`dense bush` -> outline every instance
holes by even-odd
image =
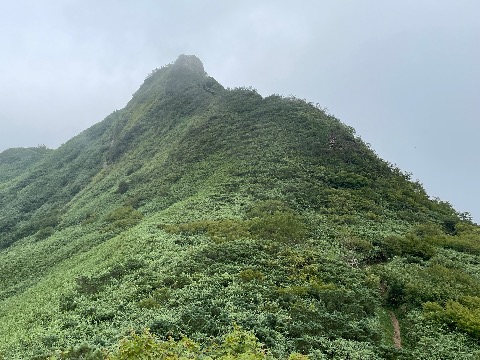
[[[106,355],[106,360],[154,359],[197,359],[201,358],[222,359],[265,359],[272,358],[252,333],[243,330],[240,328],[236,327],[233,331],[225,335],[221,343],[214,343],[206,347],[199,344],[186,337],[176,341],[171,339],[164,341],[157,338],[147,330],[140,334],[131,333],[130,337],[126,338],[121,341],[117,350]],[[292,354],[291,359],[301,359],[297,356]]]
[[[234,240],[244,238],[266,239],[294,243],[305,239],[307,232],[306,227],[300,216],[295,214],[284,204],[278,201],[274,202],[269,201],[256,206],[248,212],[248,218],[245,220],[232,220],[228,219],[215,221],[209,220],[196,221],[190,223],[170,224],[166,224],[159,226],[168,232],[189,235],[205,233],[213,240],[218,242],[228,240]]]
[[[453,300],[448,300],[443,307],[435,302],[428,302],[424,304],[424,310],[426,317],[445,324],[454,329],[459,329],[469,334],[478,339],[480,339],[480,298],[476,296],[466,296],[458,299],[457,301]]]
[[[121,206],[111,211],[105,218],[105,222],[104,231],[116,231],[123,230],[127,228],[135,225],[139,223],[143,217],[142,213],[136,210],[131,206]]]
[[[385,260],[390,259],[394,256],[409,257],[417,257],[426,261],[436,254],[436,248],[423,239],[417,236],[411,235],[405,236],[389,236],[376,243],[381,249],[381,255]]]
[[[35,235],[35,236],[38,240],[42,240],[52,235],[55,231],[53,227],[52,226],[48,226],[39,230]]]
[[[379,268],[380,275],[386,285],[386,301],[391,305],[397,306],[403,304],[407,304],[415,306],[420,306],[426,302],[444,302],[450,299],[455,300],[465,296],[474,296],[480,292],[480,280],[459,269],[453,269],[437,264],[425,267],[420,266],[417,264],[405,264],[400,261],[396,261],[384,268]]]

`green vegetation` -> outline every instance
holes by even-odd
[[[472,359],[480,357],[479,335],[480,331],[480,227],[472,223],[466,214],[459,214],[447,203],[430,199],[419,183],[381,159],[348,127],[331,115],[303,100],[275,95],[264,98],[251,88],[226,89],[206,74],[199,59],[183,55],[175,62],[151,73],[124,109],[119,110],[56,149],[12,149],[0,154],[0,353],[5,359],[141,359],[160,358],[327,359]],[[402,347],[395,346],[391,313],[399,320]]]
[[[26,172],[51,153],[53,151],[48,149],[45,146],[41,145],[35,148],[19,148],[9,149],[1,153],[0,154],[0,184],[16,178]]]

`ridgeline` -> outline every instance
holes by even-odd
[[[298,98],[273,95],[264,98],[251,88],[226,89],[206,73],[199,58],[182,54],[175,62],[153,71],[127,105],[53,151],[45,148],[11,149],[0,154],[0,358],[10,359],[123,359],[160,358],[333,359],[474,359],[480,357],[480,228],[445,202],[430,199],[420,184],[396,167],[378,157],[352,129],[318,107]]]

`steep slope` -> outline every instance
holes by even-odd
[[[63,208],[91,179],[101,168],[103,163],[103,153],[106,148],[104,144],[105,140],[101,139],[102,130],[109,121],[107,118],[103,123],[97,125],[79,135],[57,150],[50,153],[28,171],[24,172],[21,177],[7,184],[0,189],[1,206],[0,225],[1,232],[0,247],[5,248],[17,240],[33,234],[45,227],[55,227],[59,221],[59,215]]]
[[[51,151],[45,147],[40,146],[35,148],[16,148],[3,151],[0,155],[0,184],[8,181],[28,171],[33,166],[39,162]]]
[[[75,197],[80,190],[85,189],[97,174],[103,169],[114,164],[123,153],[141,143],[154,142],[151,151],[156,151],[156,141],[162,141],[160,132],[171,135],[170,128],[177,126],[177,120],[188,113],[184,103],[196,98],[196,103],[190,104],[192,111],[201,111],[201,107],[207,100],[198,92],[199,96],[187,93],[201,86],[207,86],[215,87],[214,80],[211,84],[205,79],[205,74],[191,71],[178,71],[184,68],[180,60],[176,64],[158,74],[159,79],[153,83],[150,77],[145,83],[125,109],[113,113],[102,122],[92,127],[69,141],[48,157],[42,164],[26,174],[22,179],[1,189],[0,196],[2,200],[2,215],[0,219],[0,228],[2,232],[0,247],[5,247],[17,240],[41,230],[40,225],[54,226],[58,224],[57,213],[64,211],[64,207]],[[140,156],[152,156],[152,153],[145,153]]]
[[[173,63],[151,73],[124,109],[118,110],[30,166],[25,166],[0,185],[0,336],[0,349],[8,358],[45,357],[54,350],[85,344],[84,349],[111,347],[131,330],[149,328],[160,337],[187,335],[204,344],[228,332],[234,322],[253,332],[280,359],[295,350],[319,359],[323,356],[361,358],[420,357],[436,344],[445,343],[442,354],[479,351],[475,325],[463,326],[461,318],[454,329],[431,324],[443,324],[452,303],[474,312],[480,283],[478,227],[461,218],[449,204],[431,200],[419,184],[374,154],[351,129],[332,116],[302,100],[274,95],[264,98],[251,89],[226,89],[206,74],[198,57],[182,55]],[[400,319],[403,350],[393,347],[390,311]],[[422,334],[423,327],[430,326],[428,334]]]

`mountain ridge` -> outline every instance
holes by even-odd
[[[354,355],[358,358],[412,358],[429,350],[415,342],[426,324],[445,324],[448,301],[475,313],[476,290],[480,289],[478,274],[478,227],[460,216],[448,203],[430,199],[420,184],[378,156],[348,127],[333,116],[302,100],[274,95],[263,97],[250,88],[226,89],[206,73],[198,57],[182,55],[174,62],[152,72],[124,107],[38,159],[11,169],[0,186],[0,333],[5,340],[0,349],[11,358],[44,357],[84,343],[90,349],[113,349],[121,337],[148,327],[160,338],[185,334],[202,344],[225,335],[234,322],[252,332],[276,357],[283,358],[296,351],[312,357]],[[441,325],[426,335],[430,345],[452,338],[441,357],[456,346],[477,353],[475,324],[466,326],[458,319],[459,329],[450,331]],[[403,350],[396,349],[388,333],[391,310],[396,311],[401,323],[410,322],[404,331]]]

